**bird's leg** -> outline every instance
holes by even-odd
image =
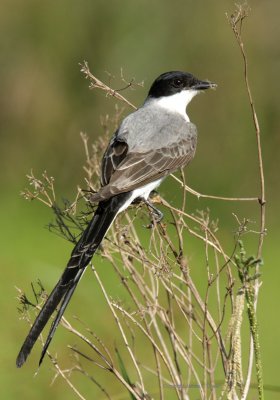
[[[154,218],[154,221],[152,221],[150,225],[146,226],[149,228],[152,228],[154,226],[154,222],[158,223],[163,219],[164,215],[161,211],[157,209],[149,199],[143,199],[143,200],[147,206],[151,209],[151,212]]]
[[[92,199],[96,193],[98,193],[97,191],[90,188],[91,189],[80,189],[80,191],[82,194],[83,198],[87,199],[85,200],[87,201],[91,204],[93,204],[97,202]]]
[[[146,202],[147,206],[151,208],[152,212],[152,213],[154,216],[156,220],[156,222],[161,222],[162,218],[163,220],[164,215],[159,209],[158,210],[148,198],[146,201],[145,199],[145,204]]]

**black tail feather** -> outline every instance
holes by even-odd
[[[76,281],[73,285],[67,292],[64,297],[61,305],[53,322],[46,341],[43,347],[40,358],[39,362],[39,366],[41,365],[50,343],[53,337],[57,327],[60,321],[69,302],[75,290],[77,285],[83,274],[84,270],[79,269],[80,274],[77,274]]]
[[[83,273],[112,223],[119,210],[129,197],[130,193],[123,193],[112,198],[106,201],[100,202],[94,215],[72,252],[71,257],[61,277],[42,308],[25,340],[16,360],[17,367],[21,367],[26,360],[40,334],[58,305],[61,303],[59,310],[51,327],[41,355],[39,365],[42,361],[58,325],[68,304]]]

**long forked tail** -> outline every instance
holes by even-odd
[[[58,325],[79,281],[91,259],[120,209],[129,198],[130,193],[124,193],[113,197],[110,199],[99,203],[98,207],[92,219],[83,233],[80,239],[72,251],[70,259],[61,277],[42,308],[25,340],[19,353],[16,362],[17,367],[21,367],[26,360],[40,334],[58,305],[61,305],[52,324],[45,344],[42,351],[39,363],[39,366],[42,361]]]

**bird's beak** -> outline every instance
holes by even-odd
[[[217,86],[217,84],[207,81],[202,81],[198,80],[194,85],[192,88],[192,89],[197,90],[205,90],[211,88],[211,89],[215,89]]]

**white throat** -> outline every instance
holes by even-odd
[[[183,116],[188,122],[190,121],[188,116],[186,112],[186,108],[192,99],[198,92],[199,91],[193,90],[182,90],[182,91],[173,95],[168,96],[164,96],[157,99],[153,99],[154,102],[159,106],[166,109],[167,111],[176,112]]]

